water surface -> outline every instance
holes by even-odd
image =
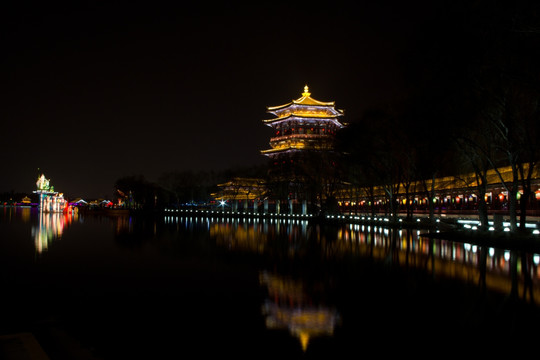
[[[41,214],[34,208],[0,208],[0,253],[2,280],[2,333],[33,332],[51,358],[73,358],[73,353],[107,359],[130,358],[179,358],[192,351],[201,356],[220,354],[254,358],[359,357],[378,351],[382,355],[427,354],[425,347],[429,345],[445,353],[477,350],[481,354],[504,347],[518,352],[528,346],[526,340],[540,336],[538,254],[432,239],[422,236],[423,230],[390,228],[357,225],[321,226],[301,220],[267,220],[206,217],[159,216],[148,218],[124,216],[112,217],[78,214]]]

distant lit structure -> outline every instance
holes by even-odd
[[[243,203],[243,208],[245,212],[248,208],[255,212],[258,210],[259,202],[261,202],[267,191],[265,180],[258,178],[252,178],[236,177],[224,183],[218,185],[218,192],[211,194],[212,197],[219,201],[219,205],[223,208],[228,205],[231,205],[231,210],[236,211],[240,203]],[[227,204],[228,201],[231,204]]]
[[[344,111],[335,108],[335,102],[325,102],[313,99],[306,84],[301,97],[283,105],[267,107],[267,113],[274,114],[275,118],[263,120],[264,124],[271,127],[274,133],[269,142],[270,148],[260,152],[270,159],[270,166],[269,175],[272,188],[272,197],[278,201],[288,201],[289,212],[294,212],[295,204],[302,203],[302,208],[306,210],[306,204],[322,207],[324,202],[333,195],[339,181],[338,155],[335,151],[336,132],[347,125],[341,121]],[[313,209],[308,212],[317,211]]]
[[[341,121],[343,110],[335,109],[335,102],[324,102],[312,98],[307,84],[300,98],[279,106],[267,107],[267,112],[277,117],[262,122],[273,129],[274,134],[270,139],[270,148],[260,152],[271,160],[267,179],[236,177],[225,183],[218,185],[218,191],[212,195],[223,209],[227,205],[233,213],[241,208],[245,212],[265,214],[272,212],[278,214],[282,213],[307,215],[313,213],[308,208],[310,204],[320,205],[336,187],[337,171],[337,155],[334,150],[336,132],[347,125]]]
[[[477,212],[479,200],[477,192],[478,186],[478,180],[475,173],[465,173],[452,176],[441,177],[428,180],[410,182],[408,196],[403,192],[396,195],[397,201],[404,207],[409,203],[414,212],[422,213],[429,211],[429,201],[426,186],[433,192],[432,201],[436,210],[441,213],[458,213]],[[371,188],[351,187],[340,190],[337,196],[341,211],[345,213],[383,213],[387,211],[388,198],[382,185]],[[508,192],[501,180],[508,183],[512,182],[513,173],[510,165],[488,170],[486,174],[486,192],[484,196],[484,200],[488,207],[488,213],[506,211],[508,200]],[[540,167],[532,170],[530,202],[528,211],[532,214],[539,214],[540,208]],[[519,204],[523,191],[519,183],[516,196]]]
[[[274,135],[270,140],[271,148],[260,152],[269,157],[277,164],[286,161],[285,156],[289,157],[294,154],[309,150],[332,150],[334,145],[334,138],[337,131],[346,125],[339,120],[343,115],[343,110],[335,109],[335,102],[323,102],[312,98],[307,85],[306,85],[301,97],[286,104],[278,106],[267,107],[267,112],[277,117],[262,121],[274,129]]]
[[[67,205],[67,201],[63,198],[63,193],[61,193],[54,191],[54,187],[50,185],[50,179],[46,179],[43,173],[38,179],[36,183],[38,189],[32,192],[39,195],[39,207],[41,211],[46,212],[63,212]]]
[[[248,178],[236,177],[224,183],[218,185],[219,191],[211,196],[215,198],[220,199],[243,200],[250,200],[252,201],[262,197],[266,191],[265,182],[263,179],[255,178]]]

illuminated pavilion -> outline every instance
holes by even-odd
[[[238,210],[239,203],[244,202],[243,209],[246,212],[251,206],[253,212],[257,212],[259,201],[264,198],[266,191],[266,185],[264,179],[253,178],[236,177],[224,183],[218,185],[218,192],[210,194],[213,198],[220,201],[221,206],[225,206],[226,202],[229,201],[233,212]]]
[[[50,185],[50,179],[46,179],[43,173],[38,179],[36,183],[37,189],[33,192],[39,195],[39,207],[41,211],[46,212],[61,212],[67,207],[67,202],[64,198],[62,193],[54,191],[54,187]]]

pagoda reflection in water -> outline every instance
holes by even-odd
[[[309,295],[311,289],[300,279],[293,279],[286,275],[261,271],[259,275],[259,282],[267,291],[267,297],[262,306],[262,313],[265,318],[266,328],[274,330],[286,330],[299,340],[303,351],[307,350],[310,340],[316,337],[333,336],[335,327],[340,324],[340,317],[337,310],[318,301]],[[276,253],[275,243],[269,239],[275,236],[284,236],[288,244],[286,253],[293,257],[300,252],[302,238],[307,235],[307,221],[276,222],[270,221],[254,221],[253,224],[245,222],[241,223],[234,221],[232,222],[216,222],[209,227],[210,235],[216,239],[216,244],[234,251],[244,251],[262,254]]]
[[[301,344],[303,351],[306,351],[311,338],[322,336],[332,336],[335,328],[339,323],[340,318],[338,313],[335,309],[319,304],[315,304],[305,291],[303,283],[277,274],[272,274],[266,271],[261,271],[259,278],[260,283],[266,287],[268,291],[268,296],[262,308],[263,314],[266,318],[266,327],[269,329],[284,329],[289,330],[290,334],[298,338]]]

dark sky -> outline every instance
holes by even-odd
[[[164,172],[180,170],[215,170],[260,164],[266,161],[259,151],[267,148],[271,131],[261,121],[273,116],[266,113],[266,106],[280,105],[300,97],[304,84],[308,85],[315,100],[336,101],[337,108],[345,109],[346,121],[356,121],[366,108],[399,101],[411,85],[405,64],[412,65],[405,58],[425,44],[444,26],[432,20],[442,10],[430,8],[429,2],[372,1],[353,7],[338,3],[302,3],[298,5],[276,5],[272,2],[255,5],[186,6],[184,2],[161,6],[156,2],[81,2],[65,7],[27,3],[4,7],[2,11],[2,46],[0,191],[30,192],[34,189],[39,167],[57,189],[70,197],[110,197],[116,178],[140,173],[153,182]]]

